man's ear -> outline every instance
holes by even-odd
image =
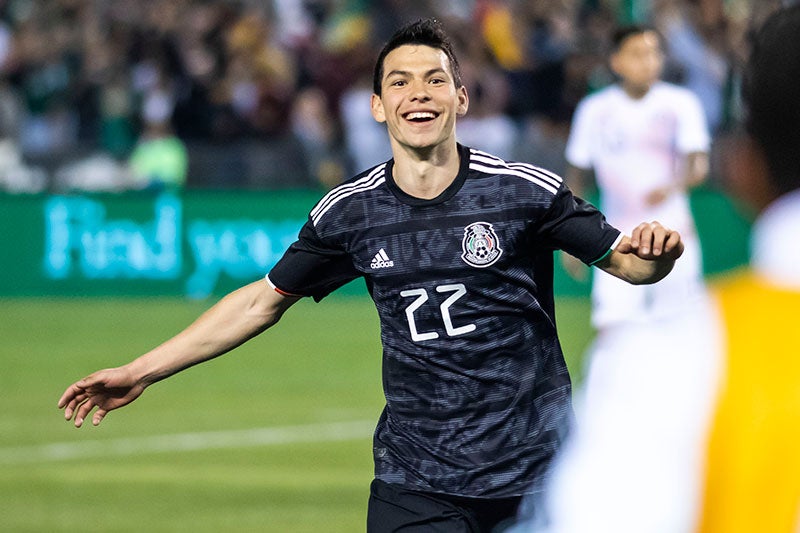
[[[458,104],[456,112],[457,112],[457,115],[461,116],[465,115],[468,109],[469,105],[469,99],[466,87],[462,85],[462,86],[457,89]]]
[[[620,61],[618,52],[613,52],[610,56],[608,60],[608,64],[610,69],[617,77],[621,77],[620,68]]]
[[[371,96],[371,111],[373,117],[377,122],[382,123],[386,121],[385,113],[382,101],[379,95],[373,93]]]
[[[724,146],[723,173],[728,189],[736,199],[743,202],[750,207],[757,213],[761,211],[779,195],[770,179],[769,170],[763,151],[756,141],[748,135],[741,134],[723,141]]]

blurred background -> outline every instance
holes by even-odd
[[[388,157],[387,142],[368,112],[373,62],[381,45],[400,24],[420,17],[437,16],[455,39],[472,102],[469,115],[459,126],[463,143],[479,146],[506,158],[530,160],[558,172],[563,168],[563,144],[571,115],[580,97],[613,81],[606,64],[611,34],[618,24],[632,22],[653,23],[668,40],[667,79],[687,86],[700,97],[719,150],[724,150],[723,137],[738,126],[741,115],[737,91],[748,30],[780,2],[769,0],[418,0],[284,0],[262,1],[156,0],[3,0],[0,9],[0,188],[10,192],[115,191],[163,184],[189,188],[258,189],[327,187]]]

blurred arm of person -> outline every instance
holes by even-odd
[[[687,192],[705,182],[709,173],[709,158],[707,152],[693,152],[686,155],[685,160],[685,170],[683,174],[683,179],[679,179],[673,184],[653,190],[647,195],[646,199],[647,205],[658,205],[675,192]]]
[[[80,428],[93,409],[97,408],[92,417],[92,425],[98,425],[109,412],[129,404],[139,397],[147,387],[180,371],[226,353],[261,333],[276,323],[287,309],[301,297],[282,295],[272,288],[267,281],[262,279],[232,292],[213,306],[185,329],[159,346],[123,366],[97,371],[69,386],[59,400],[58,407],[64,409],[65,420],[71,420],[74,416],[74,425]]]

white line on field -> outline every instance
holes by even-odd
[[[13,465],[108,456],[121,456],[165,452],[239,448],[309,442],[338,441],[352,440],[371,436],[374,430],[375,421],[358,421],[323,423],[293,426],[260,428],[241,430],[189,433],[103,440],[88,440],[17,447],[0,448],[0,464]]]

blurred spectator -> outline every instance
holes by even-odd
[[[128,162],[132,179],[132,187],[139,189],[156,189],[181,190],[186,183],[188,163],[186,147],[182,141],[173,134],[170,124],[173,108],[173,103],[168,92],[162,90],[152,92],[146,96],[142,111],[144,130]]]
[[[62,154],[72,147],[77,137],[77,115],[73,99],[76,70],[74,51],[71,47],[70,20],[56,22],[34,19],[24,21],[17,34],[20,60],[15,73],[16,82],[21,91],[26,110],[21,123],[21,147],[24,154],[32,156],[45,156],[49,154]]]
[[[115,158],[105,152],[94,152],[82,158],[69,161],[56,169],[53,173],[53,182],[50,187],[53,192],[61,193],[66,192],[120,192],[131,189],[132,182],[131,177],[126,166]]]
[[[505,112],[509,99],[510,88],[507,79],[495,62],[485,43],[472,37],[471,26],[458,24],[459,31],[451,31],[461,54],[462,79],[470,98],[470,108],[468,114],[460,118],[457,124],[457,133],[460,143],[489,152],[507,160],[513,159],[515,155],[516,141],[518,136],[516,124]]]
[[[13,87],[4,79],[0,79],[0,190],[16,193],[35,193],[43,191],[47,186],[47,176],[43,169],[29,166],[23,162],[19,141],[19,131],[22,112],[22,102]]]
[[[336,121],[332,115],[325,95],[319,88],[310,87],[301,91],[298,95],[294,106],[292,118],[292,131],[303,144],[305,154],[313,175],[317,176],[321,185],[327,189],[339,184],[345,177],[346,169],[340,154]]]
[[[714,2],[715,8],[710,10],[707,6],[712,2],[698,2],[694,0],[685,0],[678,4],[674,4],[663,10],[656,18],[658,26],[665,39],[670,60],[677,69],[677,80],[697,95],[701,102],[711,131],[715,131],[722,125],[724,117],[724,93],[729,71],[728,58],[728,43],[726,37],[726,23],[721,2]]]
[[[370,105],[370,96],[372,92],[372,76],[363,76],[342,93],[339,109],[345,137],[345,143],[350,163],[349,174],[361,171],[391,158],[391,150],[385,125],[375,121],[372,115]]]
[[[289,114],[296,88],[296,66],[287,53],[273,42],[273,27],[262,13],[248,12],[232,25],[225,35],[225,42],[227,58],[227,68],[224,79],[231,108],[243,127],[243,135],[278,136],[286,133],[289,128]]]
[[[389,147],[375,146],[369,161],[359,161],[349,146],[385,138],[366,111],[352,105],[367,87],[359,80],[370,75],[372,59],[392,29],[413,19],[435,16],[460,37],[460,50],[469,65],[474,118],[460,126],[465,143],[487,127],[494,133],[482,137],[489,150],[536,161],[559,172],[565,163],[559,153],[565,141],[571,115],[581,97],[611,82],[604,60],[613,23],[623,20],[651,21],[671,36],[673,73],[701,97],[711,126],[730,129],[742,115],[736,99],[743,37],[749,14],[779,0],[546,0],[401,1],[397,0],[273,0],[269,2],[230,2],[218,0],[17,0],[0,4],[0,67],[21,99],[18,142],[23,164],[37,163],[50,173],[77,156],[100,153],[122,162],[129,156],[145,125],[139,121],[146,96],[156,82],[163,84],[175,106],[169,127],[199,159],[189,165],[187,186],[272,186],[277,178],[267,176],[249,160],[255,146],[283,158],[282,149],[299,141],[309,147],[295,120],[309,111],[309,95],[323,93],[331,136],[327,142],[350,174],[385,158]],[[289,181],[315,183],[334,180],[334,166],[311,162],[307,172],[326,175]],[[208,148],[219,155],[205,157]]]

